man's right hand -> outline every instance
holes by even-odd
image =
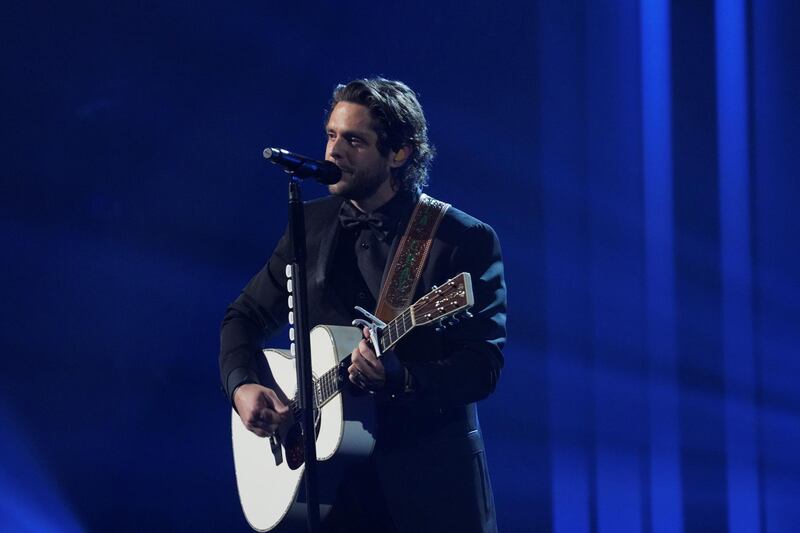
[[[274,390],[258,384],[248,383],[238,387],[234,394],[234,402],[237,411],[246,428],[260,437],[268,437],[274,434],[280,424],[286,420],[289,414],[289,409],[278,397]]]

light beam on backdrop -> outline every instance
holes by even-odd
[[[670,533],[683,531],[678,405],[678,393],[676,387],[676,319],[673,218],[673,186],[671,102],[670,35],[670,0],[641,0],[641,35],[644,199],[645,209],[645,244],[647,316],[647,343],[650,362],[650,521],[653,533]]]
[[[755,377],[754,369],[750,227],[751,223],[749,190],[750,168],[748,133],[749,120],[747,78],[748,57],[745,0],[716,1],[715,23],[716,29],[717,105],[719,160],[719,195],[721,252],[723,353],[725,378],[725,445],[727,460],[728,523],[731,533],[760,532],[759,514],[757,451],[757,412],[754,402]]]
[[[0,404],[0,455],[3,459],[0,465],[0,530],[20,532],[48,532],[75,533],[84,531],[59,493],[59,489],[46,473],[45,469],[31,452],[32,446],[18,429],[19,426]]]

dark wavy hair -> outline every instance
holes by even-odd
[[[428,171],[435,154],[435,149],[428,140],[427,123],[421,106],[414,91],[402,82],[377,77],[353,80],[345,85],[338,85],[334,90],[326,116],[326,123],[336,104],[342,101],[363,105],[369,109],[378,138],[377,147],[382,156],[387,156],[390,150],[397,151],[405,145],[411,146],[413,151],[408,161],[394,172],[393,178],[401,190],[419,191],[428,184]]]

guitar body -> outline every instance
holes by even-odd
[[[236,412],[232,411],[232,434],[236,479],[241,503],[246,519],[252,528],[259,531],[269,531],[281,523],[281,530],[290,530],[295,527],[305,528],[305,491],[301,489],[304,467],[296,458],[302,454],[302,448],[284,447],[296,437],[303,438],[295,432],[299,425],[291,421],[279,429],[275,439],[260,438],[247,430]],[[372,403],[369,397],[355,397],[346,393],[333,396],[318,412],[316,441],[319,479],[320,508],[323,518],[330,508],[341,474],[352,461],[366,458],[372,451],[374,444],[372,425]],[[315,380],[333,368],[349,356],[362,337],[360,329],[346,326],[317,326],[311,332],[312,373]],[[279,390],[278,395],[287,398],[295,398],[297,391],[297,385],[295,360],[288,350],[266,349],[264,353]]]

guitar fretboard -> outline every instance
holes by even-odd
[[[409,307],[389,323],[386,328],[381,331],[379,337],[379,344],[381,353],[391,349],[394,345],[414,327],[414,322],[412,314],[412,307]]]
[[[384,329],[379,332],[378,341],[381,353],[390,349],[415,327],[411,306],[389,323]],[[313,389],[316,408],[320,408],[342,390],[343,385],[339,378],[339,367],[335,366],[327,371],[314,382]],[[296,418],[300,417],[302,412],[298,398],[290,400],[289,407]]]

